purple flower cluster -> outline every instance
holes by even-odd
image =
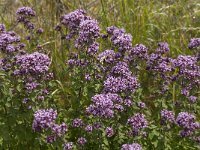
[[[61,136],[65,134],[67,130],[67,125],[64,123],[63,123],[59,125],[57,124],[53,124],[51,127],[52,132],[56,135],[60,137]]]
[[[191,128],[193,126],[195,118],[195,116],[187,112],[180,112],[177,117],[176,122],[178,125],[184,128]]]
[[[126,34],[124,29],[120,29],[116,27],[112,26],[107,28],[107,33],[110,34],[111,34],[111,38],[110,39],[114,46],[118,47],[119,52],[124,52],[130,50],[132,47],[132,38],[131,34]]]
[[[72,125],[72,126],[77,128],[78,127],[82,127],[84,124],[82,120],[82,119],[77,118],[73,120]]]
[[[18,51],[20,49],[19,45],[17,45],[20,41],[20,37],[19,37],[15,34],[16,33],[12,31],[6,32],[5,30],[5,26],[2,24],[0,24],[0,51],[2,51],[4,53],[8,54],[12,54],[14,52]]]
[[[91,125],[87,125],[85,128],[85,130],[86,132],[91,133],[93,130],[93,126]]]
[[[188,46],[189,49],[194,49],[200,46],[200,38],[192,38],[189,43]]]
[[[69,143],[65,143],[63,149],[64,150],[71,150],[75,147],[74,146],[73,142],[67,142]]]
[[[127,58],[129,62],[130,61],[134,60],[134,58],[147,59],[148,57],[148,49],[145,45],[141,44],[137,44],[127,53],[129,54]]]
[[[152,70],[155,71],[164,75],[164,74],[169,73],[174,69],[172,63],[173,65],[173,60],[171,58],[165,57],[163,57],[159,54],[154,53],[150,54],[148,58],[147,65],[151,71]]]
[[[61,17],[61,23],[66,26],[72,31],[74,31],[78,29],[81,21],[85,18],[85,11],[81,9],[77,9],[79,10],[76,10],[72,12]]]
[[[142,150],[142,149],[141,145],[137,143],[132,143],[134,144],[123,144],[121,148],[121,150]]]
[[[136,77],[132,76],[132,74],[128,67],[128,65],[124,62],[119,62],[111,69],[111,73],[108,77],[104,82],[104,90],[107,92],[116,93],[121,92],[125,92],[129,91],[134,92],[139,86],[139,84]]]
[[[44,54],[37,52],[35,52],[31,54],[20,55],[16,56],[16,63],[19,67],[19,69],[15,70],[14,74],[17,75],[25,75],[29,74],[33,76],[36,75],[46,74],[48,72],[50,63],[50,60],[48,56]]]
[[[75,46],[78,48],[80,48],[84,46],[89,44],[90,45],[94,43],[92,42],[96,41],[94,40],[100,36],[100,30],[98,24],[99,23],[95,20],[94,20],[88,19],[90,20],[82,20],[80,24],[79,34],[77,40],[76,38]]]
[[[66,124],[64,123],[63,123],[59,125],[55,123],[55,121],[57,117],[57,111],[56,111],[51,108],[49,109],[42,109],[35,112],[34,117],[34,118],[32,126],[33,130],[37,132],[40,132],[44,130],[50,129],[52,133],[50,136],[47,136],[47,143],[51,143],[55,142],[57,137],[61,137],[62,136],[67,132],[67,128],[68,128]]]
[[[183,130],[181,130],[180,135],[183,137],[191,135],[196,129],[199,129],[200,125],[198,122],[195,122],[195,116],[187,112],[180,112],[177,117],[176,120],[177,125],[183,128]]]
[[[161,122],[164,123],[162,122],[167,122],[174,123],[175,121],[175,115],[173,111],[168,111],[170,110],[163,109],[163,111],[162,109],[160,113],[161,117]]]
[[[188,84],[186,81],[185,84],[182,84],[183,88],[186,87],[186,89],[188,92],[195,87],[198,87],[200,84],[200,67],[197,63],[197,57],[191,56],[187,56],[179,55],[178,58],[173,61],[173,65],[177,68],[178,68],[178,79],[182,80],[189,81]],[[189,96],[189,95],[190,94],[186,95]]]
[[[98,59],[100,62],[104,62],[110,64],[114,62],[115,60],[115,55],[116,55],[114,51],[112,50],[106,50],[104,51],[98,55]]]
[[[106,136],[108,137],[112,137],[114,134],[113,128],[111,127],[107,127],[106,130]]]
[[[114,109],[117,103],[118,105],[122,104],[123,100],[122,101],[121,97],[116,94],[113,94],[110,93],[106,94],[98,94],[92,97],[92,100],[93,104],[91,104],[88,108],[87,106],[86,112],[95,116],[103,117],[108,118],[114,117]]]
[[[98,51],[99,49],[99,43],[95,42],[94,43],[90,45],[87,51],[87,54],[91,56],[95,55]]]
[[[22,7],[17,10],[16,14],[26,16],[35,16],[36,14],[34,10],[32,8],[28,7]]]
[[[77,143],[81,145],[81,146],[85,145],[87,141],[86,138],[82,137],[80,137],[79,139],[78,137]]]
[[[26,29],[27,28],[28,30],[32,30],[34,29],[34,25],[30,20],[30,18],[35,16],[36,14],[34,10],[32,8],[28,7],[22,7],[18,9],[16,13],[17,15],[17,21],[23,23]]]
[[[135,115],[130,118],[129,118],[127,123],[132,126],[132,127],[134,131],[138,131],[140,129],[146,128],[148,125],[148,123],[146,119],[145,120],[145,115],[140,113],[136,113]]]
[[[50,109],[44,110],[46,109],[42,109],[37,111],[36,111],[34,115],[34,120],[32,126],[32,127],[34,131],[39,131],[43,129],[45,129],[51,127],[54,123],[57,116],[57,111],[53,110],[54,109]]]
[[[158,48],[156,49],[156,53],[160,54],[164,54],[170,51],[168,43],[164,42],[159,42],[158,44]]]

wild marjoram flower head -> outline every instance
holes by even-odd
[[[98,94],[92,97],[92,102],[93,102],[90,106],[86,108],[86,112],[91,115],[105,118],[110,118],[114,117],[114,110],[115,104],[121,104],[123,102],[121,98],[121,97],[116,94],[113,94],[110,93],[106,94]]]
[[[174,123],[175,121],[175,116],[174,112],[164,109],[163,110],[162,109],[160,113],[161,117],[161,121],[162,125],[164,123],[170,122],[168,123]]]
[[[189,43],[188,46],[189,49],[194,49],[200,46],[200,38],[192,38]]]
[[[142,149],[141,145],[137,143],[132,143],[134,144],[123,144],[121,148],[121,150],[142,150]]]
[[[140,113],[136,113],[135,115],[128,119],[127,123],[132,126],[132,128],[134,131],[138,131],[139,130],[147,127],[148,125],[148,123],[146,119],[145,120],[145,115]]]
[[[100,29],[98,25],[98,22],[96,20],[92,20],[91,19],[87,20],[83,20],[80,22],[80,26],[79,33],[78,37],[75,42],[75,47],[79,48],[84,47],[84,46],[94,44],[92,43],[96,40],[95,39],[99,38],[100,34]]]
[[[43,75],[47,73],[49,69],[50,61],[49,57],[46,55],[41,53],[35,52],[31,54],[19,55],[16,56],[16,64],[20,67],[13,73],[16,75],[26,75],[28,74],[32,76],[32,77],[40,75]]]
[[[36,16],[36,14],[34,10],[32,8],[28,7],[22,7],[18,9],[16,13],[17,15],[17,21],[23,23],[26,29],[27,28],[28,30],[32,30],[34,29],[34,25],[33,24],[30,20],[31,18]]]
[[[132,47],[132,35],[130,34],[125,33],[125,30],[124,29],[120,29],[116,27],[112,26],[107,28],[107,33],[111,35],[111,38],[110,39],[114,46],[116,46],[118,48],[119,52],[124,53],[126,51],[130,50]]]
[[[104,91],[107,92],[115,93],[124,92],[130,92],[128,91],[134,92],[139,86],[139,84],[136,77],[132,76],[132,74],[128,67],[128,65],[124,62],[119,62],[111,69],[111,73],[104,82]]]
[[[50,109],[44,110],[46,109],[43,109],[36,111],[34,115],[34,119],[32,127],[34,131],[40,131],[40,130],[48,128],[52,126],[53,123],[54,125],[55,120],[57,117],[57,111],[53,110],[54,109]]]

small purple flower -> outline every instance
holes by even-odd
[[[134,144],[123,144],[121,148],[121,150],[142,150],[142,149],[141,145],[137,143],[132,143]]]
[[[145,128],[148,126],[148,123],[146,119],[145,120],[145,115],[140,113],[136,113],[133,117],[129,118],[127,123],[131,125],[133,129],[133,130],[137,130]]]
[[[137,105],[139,108],[145,108],[146,106],[147,105],[143,102],[138,102]]]
[[[72,126],[77,128],[78,127],[82,127],[83,126],[83,122],[82,119],[77,118],[73,120],[72,125]]]
[[[101,62],[109,63],[109,64],[114,62],[115,60],[115,52],[112,50],[106,50],[104,51],[98,55],[98,60]]]
[[[128,99],[125,99],[124,101],[124,105],[128,107],[131,107],[133,104],[132,100]]]
[[[184,128],[189,128],[187,129],[191,128],[191,127],[193,124],[196,117],[193,115],[187,112],[180,112],[177,117],[176,119],[176,123],[180,126]]]
[[[49,135],[51,136],[47,136],[46,141],[46,142],[51,144],[52,143],[56,141],[56,136],[54,135]]]
[[[16,14],[20,15],[31,16],[35,16],[36,15],[35,11],[31,8],[29,7],[22,7],[17,10]]]
[[[113,128],[111,127],[107,127],[106,130],[106,136],[108,137],[112,137],[114,134]]]
[[[190,40],[188,47],[190,49],[194,49],[200,46],[200,38],[194,38]]]
[[[188,98],[191,103],[195,103],[197,101],[197,97],[195,96],[189,96]]]
[[[51,127],[51,126],[54,122],[57,116],[57,111],[56,111],[52,109],[43,109],[36,111],[34,114],[34,118],[33,122],[32,127],[34,131],[40,131],[41,129],[45,129]]]
[[[65,143],[63,149],[64,150],[71,150],[75,147],[74,146],[73,142],[67,142],[69,143]]]
[[[91,80],[91,76],[88,74],[85,75],[85,80],[90,81]]]
[[[95,42],[94,43],[90,45],[87,51],[87,53],[91,56],[97,53],[99,49],[99,43]]]
[[[83,144],[84,146],[87,141],[84,137],[79,137],[81,138],[78,138],[77,143],[83,146]]]
[[[93,126],[91,125],[87,125],[85,128],[85,130],[86,132],[91,133],[93,130]]]
[[[41,28],[40,28],[36,31],[37,34],[41,34],[45,31]]]
[[[170,123],[174,123],[175,121],[175,116],[174,112],[164,109],[163,110],[162,109],[160,113],[161,115],[161,122],[164,122],[169,121]]]
[[[66,124],[64,123],[60,124],[62,125],[54,124],[51,126],[52,132],[56,134],[57,136],[61,136],[65,134],[67,132],[67,128],[68,128]]]
[[[159,42],[158,45],[158,49],[157,47],[156,52],[160,54],[164,54],[170,51],[168,43],[164,42]]]

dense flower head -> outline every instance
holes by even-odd
[[[51,126],[52,132],[58,136],[61,136],[65,134],[67,130],[67,125],[64,123],[63,123],[59,125],[58,124],[54,124]]]
[[[57,111],[52,109],[52,108],[48,109],[43,109],[37,110],[34,114],[34,120],[32,126],[33,130],[35,131],[39,131],[43,129],[45,129],[51,127],[57,117]]]
[[[127,123],[132,126],[133,130],[137,130],[145,128],[148,126],[148,123],[146,119],[145,120],[145,115],[140,113],[136,113],[135,115],[130,118],[129,118]]]
[[[123,92],[127,92],[129,91],[134,92],[139,86],[139,84],[137,78],[133,76],[121,77],[122,76],[117,77],[109,76],[104,82],[104,90],[107,92],[116,93]]]
[[[56,141],[56,136],[54,135],[50,135],[46,137],[46,142],[51,144],[52,143]]]
[[[132,100],[128,98],[127,97],[124,101],[124,105],[128,107],[131,107],[133,104]]]
[[[137,105],[139,108],[145,108],[146,106],[147,105],[143,102],[138,102]]]
[[[188,129],[192,131],[197,128],[199,128],[199,123],[197,122],[193,122],[195,121],[195,117],[194,115],[187,112],[180,112],[177,117],[176,119],[176,123],[181,127],[186,128],[184,129]]]
[[[186,68],[195,66],[195,65],[197,62],[197,58],[192,56],[187,55],[183,56],[185,55],[179,55],[178,58],[173,61],[174,65],[177,67],[179,67],[185,69]]]
[[[65,143],[63,149],[64,150],[71,150],[75,147],[74,146],[73,142],[67,142],[69,143]]]
[[[192,38],[189,43],[188,46],[189,49],[193,49],[199,47],[200,45],[200,38]]]
[[[121,148],[121,150],[142,150],[142,149],[141,145],[137,143],[132,143],[134,144],[123,144]]]
[[[112,137],[114,134],[113,128],[111,127],[107,127],[106,130],[106,136],[108,137]]]
[[[99,43],[95,42],[94,43],[90,45],[87,51],[87,54],[91,55],[91,56],[97,53],[99,49]]]
[[[89,45],[93,43],[95,40],[96,39],[100,36],[100,29],[98,25],[98,22],[95,20],[91,20],[91,19],[89,20],[82,20],[80,24],[79,33],[77,40],[76,38],[75,46],[78,48],[80,48],[84,46],[89,44]]]
[[[157,47],[156,52],[160,54],[164,54],[170,51],[168,43],[164,42],[159,42],[158,45],[158,49]]]
[[[85,127],[85,131],[89,133],[93,131],[93,126],[92,125],[88,125]]]
[[[34,16],[37,14],[35,12],[32,8],[28,7],[20,7],[22,8],[18,8],[18,11],[17,9],[16,14],[21,15],[30,16]]]
[[[83,146],[84,145],[85,145],[87,141],[86,138],[82,137],[80,137],[79,139],[78,137],[77,143]]]
[[[92,97],[92,102],[94,103],[90,105],[86,110],[86,112],[95,116],[103,117],[108,118],[113,117],[114,115],[114,105],[116,104],[120,104],[124,101],[121,98],[121,97],[116,94],[109,93],[107,94],[98,94]]]
[[[31,30],[33,30],[35,28],[33,23],[30,21],[30,17],[34,17],[36,14],[34,10],[32,8],[28,7],[22,7],[18,9],[16,13],[17,15],[17,21],[23,23],[26,29]]]
[[[155,53],[151,53],[153,54],[150,54],[148,58],[147,65],[149,69],[155,71],[164,75],[167,73],[169,73],[173,71],[174,69],[174,60],[168,57],[162,57],[161,54]]]
[[[129,61],[134,59],[134,57],[143,59],[147,59],[148,57],[148,49],[145,45],[141,44],[136,44],[130,51],[129,53],[131,54],[127,57],[129,57]]]
[[[111,37],[110,39],[114,46],[118,47],[119,52],[124,52],[131,49],[132,45],[132,35],[130,34],[126,34],[124,29],[120,29],[115,27],[109,27],[111,28],[107,28],[107,32],[113,35]]]
[[[83,119],[75,118],[72,123],[72,126],[75,127],[82,127],[84,124],[82,120]]]
[[[161,121],[163,122],[164,120],[164,122],[169,121],[167,122],[174,123],[175,121],[175,115],[173,111],[168,111],[170,110],[163,109],[163,111],[162,109],[160,113],[161,117]]]
[[[19,67],[15,72],[16,75],[24,75],[28,74],[35,75],[39,75],[47,73],[49,69],[50,61],[49,57],[47,55],[37,52],[35,52],[31,54],[20,55],[16,56],[16,64],[20,66]]]
[[[20,37],[19,37],[13,32],[4,32],[6,31],[2,32],[2,34],[0,31],[0,51],[4,52],[4,53],[8,54],[18,51],[19,48],[18,48],[16,44],[20,42]]]
[[[76,10],[72,12],[61,17],[61,23],[66,26],[70,28],[72,30],[74,30],[78,28],[80,24],[80,22],[84,19],[85,15],[85,11],[81,9],[77,9],[79,10]]]
[[[114,51],[112,50],[106,50],[104,51],[98,55],[98,59],[100,62],[104,62],[109,63],[109,64],[114,62],[115,60],[115,55],[116,55]]]
[[[117,63],[111,70],[112,75],[115,76],[126,76],[124,77],[128,76],[131,76],[132,72],[130,71],[127,63],[125,62],[121,62],[121,61]]]
[[[32,81],[34,82],[27,82],[25,85],[26,90],[29,92],[31,92],[35,89],[40,85],[38,82]]]

